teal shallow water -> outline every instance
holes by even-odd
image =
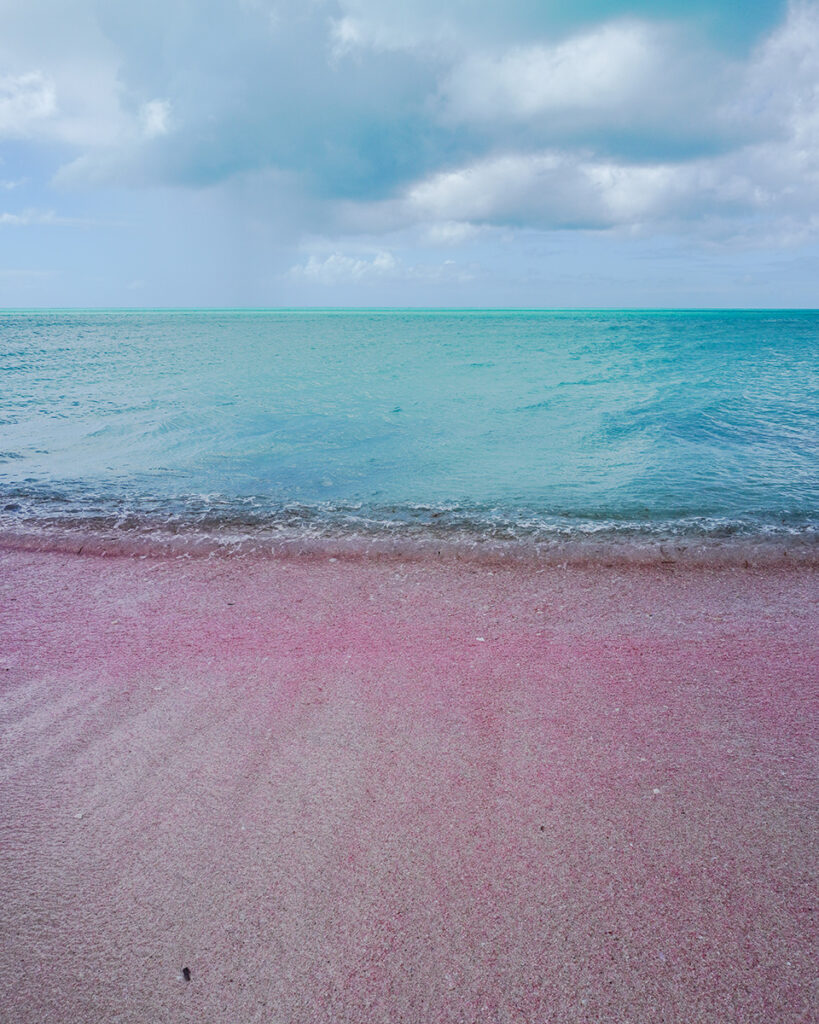
[[[819,516],[819,313],[774,311],[596,312],[373,311],[158,312],[7,312],[0,315],[0,494],[3,525],[98,522],[262,528],[277,524],[292,530],[463,531],[492,536],[570,535],[604,530],[814,535]]]

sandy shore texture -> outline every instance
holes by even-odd
[[[352,1022],[679,1022],[806,1022],[816,1020],[817,572],[809,569],[550,568],[371,561],[129,558],[0,551],[0,804],[0,1019],[16,1024],[149,1022]]]

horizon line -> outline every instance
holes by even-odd
[[[101,312],[124,313],[170,313],[174,312],[219,313],[241,312],[258,313],[264,312],[281,313],[293,312],[364,313],[417,312],[542,313],[583,312],[770,312],[819,312],[819,307],[807,306],[501,306],[321,306],[315,305],[293,306],[163,306],[0,306],[0,314],[17,313]]]

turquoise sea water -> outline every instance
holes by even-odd
[[[774,537],[812,543],[819,516],[819,313],[774,311],[594,312],[497,311],[49,312],[0,312],[0,526],[9,531],[94,527],[124,534],[157,531],[236,537],[444,537],[548,542],[586,537]]]

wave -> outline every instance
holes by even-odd
[[[677,516],[650,517],[637,511],[615,515],[603,508],[582,513],[479,504],[274,503],[264,498],[240,498],[217,495],[194,495],[168,499],[84,494],[81,499],[63,492],[17,489],[0,493],[0,546],[14,549],[161,557],[238,556],[366,558],[447,558],[485,563],[531,561],[547,564],[602,563],[744,565],[796,564],[819,565],[819,522],[802,514],[761,512],[735,517],[705,515],[682,509]]]

